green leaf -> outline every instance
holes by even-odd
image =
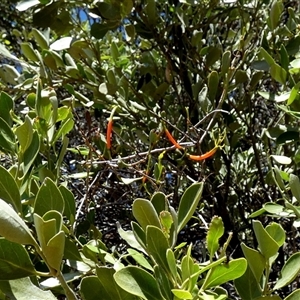
[[[166,206],[166,197],[164,193],[160,192],[155,192],[157,193],[154,193],[150,201],[154,207],[158,215],[163,211],[167,209]]]
[[[257,284],[259,284],[262,275],[266,265],[266,261],[264,257],[256,250],[246,246],[243,242],[241,245],[241,247],[246,259],[247,259],[248,265],[250,267],[255,279],[256,279]]]
[[[21,212],[22,210],[21,199],[19,189],[17,184],[15,180],[11,174],[3,167],[0,164],[0,179],[1,177],[0,184],[0,198],[13,205],[17,212]]]
[[[152,226],[147,226],[146,233],[146,241],[147,249],[148,253],[152,256],[158,265],[161,266],[167,270],[168,270],[168,264],[166,256],[167,250],[169,248],[169,244],[167,239],[162,230],[156,227]]]
[[[24,154],[24,152],[30,145],[32,141],[33,133],[33,127],[30,118],[27,116],[25,116],[25,119],[23,124],[16,128],[15,132],[21,147],[21,150]]]
[[[91,35],[97,39],[102,39],[111,28],[111,27],[106,24],[93,23],[91,27]]]
[[[11,128],[5,120],[0,117],[0,150],[1,148],[6,152],[10,152],[15,153],[16,149],[16,146],[15,135]]]
[[[171,294],[171,290],[173,287],[173,283],[172,285],[164,269],[161,267],[157,265],[155,265],[154,268],[154,276],[160,289],[161,293],[162,294],[164,298],[169,300],[173,299],[172,292]]]
[[[173,249],[167,249],[166,258],[167,256],[167,261],[169,268],[170,272],[171,271],[173,277],[173,281],[174,279],[176,282],[177,276],[177,268],[175,256],[173,251],[171,250]]]
[[[48,49],[49,47],[48,42],[46,38],[41,31],[38,30],[34,28],[32,30],[32,34],[34,37],[37,43],[41,48],[42,49]]]
[[[191,218],[193,215],[197,207],[201,197],[203,189],[203,184],[202,182],[200,183],[196,183],[187,188],[182,197],[179,204],[178,215],[178,228],[177,232],[179,233]]]
[[[73,38],[71,37],[64,37],[57,40],[50,45],[50,49],[56,51],[60,51],[65,50],[70,48],[71,44]]]
[[[98,278],[100,282],[100,286],[102,290],[101,297],[101,298],[105,299],[120,300],[130,300],[132,299],[132,295],[121,288],[116,283],[113,276],[115,274],[115,270],[113,268],[105,267],[96,267],[96,271]],[[106,293],[110,297],[105,297]]]
[[[267,259],[268,259],[276,254],[279,248],[278,244],[263,227],[260,221],[253,220],[253,227],[257,241],[258,241],[259,249],[263,256]]]
[[[139,223],[143,229],[144,231],[148,225],[152,225],[161,228],[159,218],[154,207],[150,201],[149,200],[141,199],[136,199],[133,203],[132,212],[133,210],[133,215],[135,218]]]
[[[24,55],[29,61],[38,62],[39,60],[39,59],[34,49],[33,48],[31,43],[25,42],[23,43],[21,43],[21,48]]]
[[[224,225],[221,217],[214,216],[209,227],[209,229],[206,238],[207,248],[209,252],[210,258],[210,260],[212,260],[214,255],[218,249],[219,247],[219,239],[223,236],[224,232]]]
[[[172,293],[176,296],[176,299],[193,299],[193,298],[192,294],[188,291],[179,289],[171,289]]]
[[[207,288],[212,287],[217,286],[240,277],[244,274],[247,268],[247,263],[246,259],[242,258],[238,258],[240,259],[236,259],[229,261],[228,265],[227,263],[219,265],[214,268],[213,268],[208,280],[205,280],[205,286],[201,287],[204,289],[209,289]]]
[[[64,256],[63,254],[64,259],[76,260],[77,261],[82,261],[82,259],[79,252],[78,247],[70,238],[66,238],[65,241]]]
[[[27,149],[25,151],[23,157],[23,161],[21,165],[23,169],[23,176],[26,176],[27,173],[34,162],[39,152],[40,146],[40,139],[38,134],[37,131],[34,131],[33,133],[31,142]]]
[[[218,91],[219,82],[219,78],[218,73],[219,72],[213,71],[208,75],[208,96],[211,101],[214,101]]]
[[[149,273],[145,271],[140,268],[133,266],[128,266],[118,271],[114,274],[114,278],[117,284],[123,289],[129,293],[137,296],[143,299],[148,300],[164,300],[160,293],[157,283],[154,277]]]
[[[211,66],[220,59],[221,53],[221,52],[220,48],[215,46],[210,46],[208,52],[206,56],[206,67],[210,67]]]
[[[291,105],[296,99],[299,93],[300,83],[299,81],[297,84],[293,86],[292,90],[291,90],[289,98],[287,102],[287,105]]]
[[[271,66],[274,64],[275,64],[275,62],[271,55],[263,48],[261,47],[260,49],[260,53],[266,61],[270,67]]]
[[[287,157],[288,156],[278,155],[271,155],[271,156],[277,163],[281,164],[285,164],[287,165],[291,163],[292,162],[291,158]]]
[[[39,288],[35,285],[32,282],[28,276],[27,277],[18,279],[6,281],[0,281],[0,289],[8,298],[9,299],[29,299],[50,300],[56,300],[57,298],[53,295],[51,291],[45,291]]]
[[[49,240],[46,247],[42,248],[44,254],[49,265],[56,270],[60,270],[60,267],[62,260],[64,252],[65,240],[65,235],[64,231],[61,231],[58,233]]]
[[[137,251],[133,249],[130,248],[126,250],[134,260],[141,266],[148,270],[153,271],[153,269],[151,265],[150,265],[148,261],[145,257],[144,255]]]
[[[147,0],[147,4],[145,8],[145,12],[147,16],[147,21],[150,26],[155,26],[157,21],[156,0]]]
[[[124,239],[131,247],[143,252],[146,253],[142,246],[138,243],[137,239],[136,239],[134,234],[133,231],[127,230],[128,231],[123,230],[119,222],[117,222],[117,228],[118,232],[122,239]]]
[[[273,2],[270,13],[270,28],[271,30],[275,30],[277,27],[279,23],[281,14],[283,10],[284,7],[282,1],[277,1]]]
[[[83,299],[86,300],[91,300],[98,299],[100,295],[105,299],[111,299],[109,294],[107,294],[100,284],[99,278],[96,276],[89,276],[83,278],[80,284],[80,293]]]
[[[46,178],[42,184],[36,196],[36,197],[34,205],[34,213],[38,214],[38,215],[42,216],[47,212],[51,210],[55,210],[61,213],[63,213],[65,204],[64,203],[64,199],[61,193],[55,184],[50,178]]]
[[[270,73],[273,79],[282,84],[283,85],[285,85],[286,84],[286,80],[287,74],[286,70],[282,68],[282,67],[275,63],[270,67]]]
[[[273,222],[265,228],[266,230],[272,238],[276,241],[279,246],[281,246],[284,244],[286,237],[285,231],[280,224]]]
[[[296,300],[300,299],[300,289],[298,289],[294,291],[289,295],[285,298],[283,299],[286,300]]]
[[[14,103],[12,99],[7,93],[3,92],[1,92],[0,97],[0,116],[7,124],[11,126],[12,124],[12,120],[10,116],[10,111],[14,109]]]
[[[0,276],[0,280],[8,280],[21,278],[33,275],[35,274],[35,270],[33,265],[25,248],[21,245],[7,240],[3,238],[0,238],[0,270],[1,268]]]
[[[59,188],[59,190],[64,200],[65,205],[64,210],[64,214],[73,225],[74,219],[75,221],[76,205],[73,193],[68,189],[65,187],[61,185]]]
[[[278,95],[274,93],[262,91],[258,91],[258,94],[264,98],[265,99],[274,101],[279,102],[283,102],[289,99],[291,92],[283,93],[279,95]]]
[[[138,243],[144,248],[146,248],[146,236],[144,230],[137,223],[132,221],[131,224],[132,230],[133,228],[133,233]]]
[[[17,213],[13,210],[11,206],[1,199],[0,200],[0,235],[4,237],[8,240],[16,243],[36,245],[36,242],[31,233],[29,229],[25,223]]]
[[[299,176],[293,175],[295,174],[290,174],[289,182],[289,186],[291,190],[292,194],[297,200],[299,203],[300,201],[300,181],[298,177]]]
[[[245,273],[240,277],[234,280],[234,285],[238,293],[242,300],[252,300],[262,295],[262,290],[258,283],[249,266],[248,266]]]
[[[298,253],[295,253],[287,260],[282,269],[281,272],[280,276],[276,283],[274,287],[274,291],[288,285],[289,284],[297,277],[300,271],[300,252],[296,252]]]
[[[227,51],[224,52],[222,56],[222,62],[221,71],[221,75],[222,77],[226,75],[228,71],[231,63],[231,52],[227,50]]]
[[[98,11],[100,16],[105,19],[112,20],[120,19],[120,6],[115,5],[108,3],[102,2],[98,2],[97,5]]]
[[[23,0],[19,2],[18,3],[16,7],[17,10],[21,11],[25,11],[30,8],[38,4],[40,4],[40,1],[38,0]]]
[[[168,211],[162,211],[161,213],[160,211],[159,217],[161,224],[162,229],[165,235],[168,236],[169,236],[170,231],[173,224],[173,219],[172,214]]]

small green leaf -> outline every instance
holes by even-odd
[[[7,93],[3,92],[1,92],[0,97],[0,116],[7,124],[11,126],[12,125],[12,121],[10,115],[10,111],[14,109],[14,103],[12,99]]]
[[[109,299],[114,300],[130,300],[132,299],[132,295],[124,290],[124,289],[120,288],[116,283],[113,276],[115,274],[115,270],[113,268],[105,267],[96,267],[96,271],[98,278],[100,282],[101,292],[99,295],[101,295],[101,298],[109,300]],[[109,296],[104,296],[107,295]]]
[[[75,199],[73,194],[70,190],[65,187],[61,185],[59,188],[59,190],[64,200],[65,205],[64,210],[64,214],[72,224],[73,224],[75,217],[76,210],[76,206]]]
[[[153,269],[151,265],[150,265],[148,261],[143,254],[133,249],[130,248],[126,250],[134,260],[141,266],[148,270],[153,271]]]
[[[287,74],[286,70],[282,68],[282,67],[275,63],[270,67],[270,73],[273,79],[282,84],[283,85],[285,85],[286,84],[286,80]]]
[[[260,53],[266,61],[270,67],[271,66],[274,64],[275,64],[275,62],[271,55],[263,48],[261,47],[260,49]]]
[[[228,264],[223,264],[219,265],[212,269],[211,275],[210,275],[208,280],[205,280],[205,286],[201,287],[204,289],[208,289],[206,288],[217,286],[240,277],[244,274],[247,268],[247,263],[246,259],[242,258],[238,258],[240,259],[231,260]]]
[[[33,265],[25,248],[21,245],[7,240],[3,238],[0,238],[0,270],[1,268],[0,276],[0,280],[8,280],[21,278],[33,275],[35,275],[35,270]]]
[[[17,184],[15,180],[11,174],[3,167],[0,164],[0,179],[1,177],[0,184],[0,198],[13,205],[13,207],[17,210],[15,211],[21,212],[22,208],[21,203],[21,199],[19,189]]]
[[[218,72],[214,71],[212,71],[208,76],[208,96],[210,100],[210,101],[214,101],[218,91],[219,81],[219,77]]]
[[[32,140],[33,134],[33,127],[30,119],[26,114],[25,118],[24,123],[18,127],[16,128],[15,132],[17,136],[21,147],[21,150],[24,154],[24,152],[30,145]]]
[[[38,62],[39,60],[39,59],[36,53],[31,44],[32,43],[23,42],[25,43],[21,43],[21,48],[24,55],[29,61]]]
[[[149,254],[153,257],[157,264],[168,270],[168,264],[166,256],[167,250],[169,248],[169,244],[167,239],[161,229],[153,226],[147,226],[146,233],[146,240],[147,250]]]
[[[6,152],[10,152],[15,153],[16,147],[15,135],[11,128],[8,124],[4,119],[0,117],[0,150],[1,148]]]
[[[145,8],[145,12],[147,16],[147,21],[151,26],[155,26],[157,21],[156,0],[147,0],[147,4]]]
[[[250,267],[248,266],[245,273],[240,277],[234,280],[234,285],[238,293],[242,300],[252,300],[262,295],[262,290],[260,286],[252,272]]]
[[[227,50],[227,51],[224,52],[222,56],[222,62],[221,71],[221,75],[222,77],[226,75],[224,74],[227,74],[231,63],[231,52]]]
[[[166,195],[161,192],[155,192],[150,200],[153,205],[158,215],[159,215],[161,211],[163,211],[167,209],[166,206]]]
[[[265,228],[266,230],[272,238],[276,241],[279,246],[281,246],[284,244],[286,237],[285,231],[280,224],[273,222]]]
[[[50,178],[46,178],[42,184],[37,194],[34,205],[34,213],[38,214],[38,215],[42,216],[47,212],[51,210],[55,210],[61,213],[63,213],[65,204],[64,205],[64,200],[62,195],[59,190],[55,184]]]
[[[148,300],[164,300],[160,293],[160,291],[158,287],[157,282],[153,276],[149,273],[140,268],[133,266],[128,266],[118,271],[114,274],[114,278],[117,284],[123,289],[129,293],[137,296],[143,299]]]
[[[25,11],[30,8],[38,4],[40,4],[40,1],[38,0],[23,0],[19,2],[18,3],[16,7],[17,10],[21,11]]]
[[[253,274],[257,282],[258,283],[259,283],[262,275],[265,268],[266,262],[265,258],[256,250],[246,246],[243,242],[241,245],[241,247],[246,259],[247,259],[248,265],[250,267]]]
[[[202,182],[200,183],[196,183],[187,188],[182,197],[179,204],[178,215],[178,228],[177,232],[179,233],[191,218],[195,211],[201,198],[202,193],[203,189],[203,184]]]
[[[277,27],[279,23],[281,14],[283,10],[284,6],[282,2],[283,1],[276,1],[274,2],[273,2],[270,13],[270,24],[269,22],[270,28],[271,30],[275,30]]]
[[[281,164],[285,164],[287,165],[291,163],[292,162],[291,158],[287,157],[288,156],[278,155],[271,155],[271,156],[277,163]]]
[[[286,300],[296,300],[300,299],[300,289],[298,289],[294,291],[289,295],[285,298],[283,299]]]
[[[8,299],[29,299],[50,300],[56,300],[57,298],[53,295],[51,291],[45,291],[39,288],[35,285],[32,282],[29,277],[25,277],[27,278],[22,278],[13,280],[5,281],[0,281],[0,287],[1,291],[5,294]]]
[[[23,161],[22,165],[24,177],[27,174],[30,168],[34,162],[39,152],[40,146],[40,139],[38,134],[37,131],[34,131],[33,133],[31,142],[27,149],[25,151],[23,157]]]
[[[41,31],[38,30],[34,28],[32,30],[32,34],[34,37],[37,43],[41,48],[42,49],[48,49],[49,47],[48,42],[46,38]]]
[[[16,243],[36,245],[36,242],[29,229],[25,223],[17,213],[13,210],[11,206],[1,199],[0,200],[0,235],[4,237],[8,240]]]
[[[174,280],[176,281],[177,277],[177,268],[175,256],[173,251],[171,250],[173,249],[167,249],[167,251],[166,255],[169,268],[169,269],[171,272]]]
[[[144,230],[146,230],[147,225],[153,225],[159,228],[161,228],[160,222],[158,216],[154,207],[150,201],[149,200],[141,199],[136,199],[133,203],[132,211],[134,216]]]
[[[209,229],[206,237],[207,247],[207,248],[209,252],[210,258],[212,260],[215,253],[218,250],[219,246],[219,239],[223,236],[224,232],[224,225],[221,217],[214,216],[209,227]]]
[[[278,244],[269,234],[263,227],[260,221],[253,220],[253,227],[257,241],[258,241],[259,249],[263,256],[267,259],[268,259],[276,254],[279,248]]]
[[[82,261],[82,259],[78,250],[78,246],[76,246],[75,242],[69,239],[71,238],[66,238],[65,241],[64,256],[63,254],[64,259],[76,260],[77,261]]]
[[[298,177],[299,176],[293,175],[295,174],[290,174],[289,183],[290,188],[293,196],[297,199],[298,202],[300,202],[300,181]]]
[[[298,275],[300,271],[300,252],[296,252],[298,253],[295,253],[287,260],[282,269],[281,272],[280,276],[276,283],[274,287],[274,290],[279,289],[291,283]]]
[[[73,38],[71,37],[64,37],[57,40],[50,45],[50,49],[56,51],[60,51],[65,50],[70,48],[71,44]]]
[[[122,239],[124,239],[131,247],[136,249],[145,253],[145,251],[142,246],[138,243],[137,239],[136,239],[134,234],[133,231],[127,230],[128,231],[123,230],[119,222],[117,222],[117,228],[118,232]]]
[[[161,223],[162,229],[166,236],[169,236],[170,230],[173,224],[173,218],[171,213],[167,211],[163,211],[159,214],[159,218]]]
[[[80,284],[80,293],[83,299],[86,300],[91,300],[98,299],[100,294],[104,299],[111,299],[109,294],[104,290],[100,284],[99,278],[96,276],[89,276],[83,278]]]
[[[192,294],[188,291],[177,289],[173,289],[171,290],[172,292],[176,297],[176,299],[193,299],[193,298]]]
[[[53,268],[56,270],[60,270],[60,266],[62,261],[64,251],[65,241],[65,235],[64,231],[61,231],[58,233],[49,240],[46,247],[42,249],[45,256],[48,264]]]

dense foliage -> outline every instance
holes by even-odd
[[[1,2],[0,39],[0,236],[0,299],[31,299],[36,294],[39,299],[55,299],[64,295],[69,299],[224,299],[298,299],[300,294],[296,278],[300,269],[298,235],[300,212],[299,147],[300,7],[298,2],[274,0],[233,0],[229,1],[183,0],[166,1],[154,0],[116,0],[94,1],[24,0],[19,2],[6,0]]]

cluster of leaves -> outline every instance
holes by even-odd
[[[13,19],[1,23],[0,65],[0,150],[6,167],[0,167],[0,212],[1,282],[2,298],[9,297],[21,298],[19,291],[39,294],[38,299],[53,299],[53,294],[42,291],[31,283],[58,294],[63,293],[70,299],[76,299],[76,286],[84,299],[96,299],[100,293],[108,299],[225,299],[229,293],[219,285],[235,279],[236,290],[242,299],[298,299],[299,290],[285,292],[281,290],[295,279],[299,271],[299,252],[291,247],[291,240],[297,237],[293,232],[286,238],[288,228],[299,226],[300,181],[298,177],[299,151],[299,101],[300,39],[298,5],[279,0],[193,1],[128,0],[86,1],[59,1],[23,0],[15,5],[9,1],[4,1],[5,12],[13,12]],[[118,234],[132,247],[120,254],[112,252],[102,240],[102,234],[95,224],[95,199],[99,188],[121,191],[125,201],[132,202],[133,222],[127,231],[118,226]],[[207,258],[203,256],[201,264],[193,260],[192,246],[178,243],[179,232],[188,231],[203,192],[203,223],[210,221],[205,239]],[[223,147],[211,160],[194,163],[187,153],[201,154],[215,148],[214,133],[227,132]],[[279,271],[271,272],[281,248],[285,241],[289,244],[283,256],[281,278],[273,286],[271,277],[279,277]],[[253,222],[253,233],[250,217],[275,217],[286,222],[264,226],[258,221]],[[79,192],[70,188],[73,179],[84,179],[83,201],[76,203]],[[163,135],[167,127],[181,146],[175,149]],[[70,175],[67,170],[71,169],[67,156],[71,153],[81,161],[75,161],[75,173]],[[227,261],[226,251],[237,247],[236,256],[246,256]],[[233,231],[223,248],[219,249],[225,231]],[[106,135],[107,117],[113,126],[111,142],[110,130]],[[87,223],[78,218],[85,207]],[[140,194],[148,195],[151,200],[135,199]],[[14,30],[6,30],[10,23]]]

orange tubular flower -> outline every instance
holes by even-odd
[[[110,149],[111,147],[111,138],[113,126],[113,116],[115,111],[117,107],[114,107],[112,111],[108,122],[106,136],[107,149]]]
[[[200,161],[204,160],[213,156],[216,152],[219,147],[217,146],[215,147],[209,151],[201,155],[188,155],[188,156],[191,160]]]
[[[175,147],[179,149],[183,149],[183,148],[174,138],[168,130],[169,129],[165,129],[166,136],[167,136],[169,140]]]
[[[108,122],[106,137],[107,145],[107,149],[110,149],[111,147],[111,135],[112,131],[113,121],[111,118]]]

